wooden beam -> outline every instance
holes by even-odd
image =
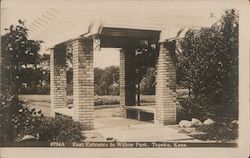
[[[160,31],[152,30],[147,30],[135,29],[119,28],[110,28],[104,27],[102,30],[101,35],[117,37],[127,37],[143,39],[159,39]]]
[[[106,36],[102,35],[101,37],[100,35],[100,46],[103,48],[120,48],[129,47],[127,46],[131,47],[136,45],[139,41],[139,39],[131,38],[120,37]]]

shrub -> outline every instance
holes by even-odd
[[[218,140],[225,141],[236,140],[238,137],[238,125],[236,124],[220,122],[216,122],[216,123],[211,125],[198,127],[197,130],[205,133],[206,134],[198,135],[194,135],[193,137],[197,139],[206,140]]]
[[[83,129],[79,123],[74,121],[70,118],[65,117],[61,116],[54,118],[44,117],[42,113],[34,108],[31,109],[24,104],[20,101],[16,99],[12,98],[1,97],[0,108],[0,142],[8,142],[19,141],[26,135],[31,135],[35,137],[40,141],[79,141],[83,139],[81,132]]]
[[[8,98],[1,96],[0,118],[0,140],[1,142],[12,141],[17,141],[21,139],[24,135],[33,135],[35,136],[38,131],[38,126],[40,122],[40,117],[42,117],[41,111],[35,111],[35,109],[30,109],[20,101],[18,99],[12,98],[13,97]]]
[[[176,117],[177,122],[180,122],[182,120],[190,120],[192,119],[192,115],[190,114],[190,110],[188,110],[188,108],[185,108],[185,105],[183,109],[183,103],[184,105],[183,101],[178,102],[181,104],[177,104],[177,109],[176,107],[177,112]]]
[[[18,111],[13,115],[12,120],[14,123],[14,127],[16,135],[15,138],[16,136],[15,140],[20,140],[26,135],[32,135],[36,137],[38,132],[39,132],[39,126],[41,122],[43,115],[41,112],[41,110],[37,112],[35,108],[29,109],[26,105],[22,104]]]
[[[213,108],[212,103],[207,100],[206,101],[201,98],[184,98],[179,100],[180,104],[179,108],[177,108],[177,120],[184,120],[182,119],[190,120],[193,118],[198,118],[198,119],[203,121],[207,119],[207,118],[211,118],[216,120],[219,118],[216,114]]]
[[[208,96],[207,98],[200,97],[194,98],[191,97],[179,99],[180,106],[177,106],[177,120],[184,120],[182,119],[190,120],[193,118],[197,118],[202,121],[207,120],[205,119],[210,118],[217,121],[226,121],[233,120],[237,119],[237,115],[233,115],[230,113],[223,114],[225,113],[219,111],[221,111],[224,109],[222,104],[215,104],[212,99]]]
[[[11,110],[12,112],[11,105],[13,104],[12,100],[8,99],[5,97],[1,96],[1,100],[0,105],[1,103],[0,110],[0,142],[5,142],[9,140],[14,140],[14,126],[12,121],[11,120]]]
[[[111,98],[97,98],[96,100],[95,98],[95,103],[93,104],[98,105],[112,105],[119,104],[119,99]]]
[[[112,105],[119,104],[120,100],[119,102],[119,97],[115,97],[109,96],[111,97],[95,97],[94,101],[94,105]],[[67,105],[72,104],[73,104],[73,99],[68,99],[67,101]]]
[[[183,107],[186,112],[202,116],[210,117],[210,115],[223,118],[228,115],[238,118],[238,25],[238,18],[237,11],[233,10],[226,10],[225,13],[217,23],[208,28],[202,28],[199,30],[194,30],[188,31],[183,39],[179,43],[180,51],[177,52],[177,56],[178,60],[177,65],[177,83],[178,83],[191,90],[190,98]]]
[[[39,141],[71,141],[69,142],[76,141],[80,141],[84,138],[81,133],[81,132],[83,129],[80,124],[81,123],[75,122],[71,119],[72,118],[61,116],[59,116],[55,118],[45,117],[42,120],[39,129]]]

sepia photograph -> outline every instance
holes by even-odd
[[[1,47],[0,60],[1,64],[0,83],[1,90],[0,97],[0,148],[5,148],[63,148],[67,149],[74,148],[96,149],[103,148],[143,149],[148,148],[153,149],[176,148],[180,149],[217,148],[226,150],[239,149],[240,125],[245,126],[245,132],[248,136],[240,138],[249,140],[249,115],[245,116],[245,111],[249,112],[249,62],[249,52],[240,48],[241,40],[240,31],[247,24],[241,24],[240,20],[244,18],[244,2],[231,5],[213,2],[211,6],[195,1],[173,3],[171,1],[102,1],[58,0],[54,1],[1,0]],[[247,53],[244,67],[239,66],[243,63],[239,57],[243,52]],[[240,96],[241,92],[240,83],[245,83],[246,92],[244,97]],[[244,37],[249,48],[249,29]],[[246,75],[245,80],[241,81],[240,72]],[[4,152],[0,150],[0,157],[5,158]],[[241,115],[248,118],[240,120]],[[250,144],[245,144],[247,149]]]

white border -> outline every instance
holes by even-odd
[[[131,149],[118,148],[114,149],[104,149],[62,148],[4,148],[0,149],[0,157],[5,158],[19,157],[30,158],[61,157],[59,158],[68,157],[101,157],[105,158],[120,157],[152,157],[156,158],[161,157],[172,157],[170,158],[179,157],[214,157],[227,158],[231,157],[233,158],[237,157],[242,158],[249,156],[249,90],[249,46],[250,42],[249,37],[249,24],[250,20],[249,3],[248,1],[237,1],[237,2],[221,0],[222,1],[168,1],[168,7],[190,8],[211,7],[232,8],[236,8],[240,10],[240,24],[239,41],[240,45],[239,52],[239,68],[240,66],[239,75],[239,97],[240,101],[239,106],[239,123],[240,121],[239,130],[239,148],[183,148],[179,149],[175,148],[163,148],[159,149],[151,148],[141,149],[137,148]],[[20,0],[2,0],[2,7],[25,7],[27,3],[33,4],[33,6],[44,7],[49,5],[62,4],[57,1],[50,2],[43,0],[38,1]],[[146,3],[158,3],[155,1],[140,1]],[[124,4],[129,4],[135,1],[128,0]],[[67,0],[64,1],[67,3]]]

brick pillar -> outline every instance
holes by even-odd
[[[122,48],[120,51],[120,68],[119,72],[120,70],[119,76],[120,92],[120,103],[121,115],[122,117],[126,117],[125,102],[125,52]]]
[[[167,42],[165,43],[160,43],[160,48],[159,55],[157,63],[157,67],[156,86],[156,104],[154,118],[155,124],[163,125],[176,124],[176,71],[176,65],[174,53],[175,49],[175,42]]]
[[[66,88],[66,69],[65,60],[66,62],[65,53],[65,48],[60,47],[56,47],[53,49],[51,49],[50,58],[50,82],[51,109],[51,116],[54,117],[55,115],[54,107],[55,108],[59,108],[66,107],[67,103],[67,100],[66,95],[67,97]]]
[[[135,50],[131,48],[125,48],[120,51],[120,100],[121,112],[123,117],[127,117],[126,111],[124,107],[125,106],[133,106],[136,104],[135,97],[135,89],[136,91],[135,84]]]
[[[93,57],[93,40],[89,39],[79,40],[79,39],[72,42],[73,54],[73,94],[74,114],[73,119],[82,123],[84,129],[89,130],[94,129],[94,78]]]

